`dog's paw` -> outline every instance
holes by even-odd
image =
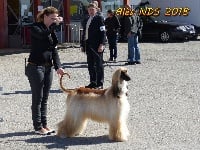
[[[117,142],[124,142],[128,140],[127,136],[125,137],[126,136],[114,137],[110,137],[109,135],[109,139],[112,141]]]

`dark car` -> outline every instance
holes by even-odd
[[[140,38],[144,39],[149,38],[149,39],[156,38],[162,42],[170,42],[170,41],[179,39],[183,40],[187,40],[192,38],[196,35],[195,33],[195,29],[193,25],[185,23],[169,21],[162,20],[158,20],[154,17],[150,16],[141,16],[141,18],[143,22],[142,37]]]
[[[141,41],[148,40],[158,40],[162,42],[171,42],[175,40],[187,40],[196,38],[195,28],[194,25],[185,23],[170,21],[163,20],[159,20],[156,18],[152,16],[141,16],[141,18],[143,22],[142,36],[138,39]],[[124,17],[121,17],[120,20],[121,25],[121,29],[119,38],[119,42],[127,42],[127,38],[125,34],[124,36],[124,27],[123,25]]]
[[[198,38],[199,35],[200,37],[200,26],[199,26],[192,24],[194,26],[195,30],[195,34],[193,38],[191,39],[193,40],[197,40]]]

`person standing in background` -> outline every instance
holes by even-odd
[[[119,20],[112,10],[108,10],[107,13],[107,18],[105,20],[106,34],[108,41],[110,53],[110,56],[109,61],[113,61],[116,62],[117,54],[117,43],[118,33],[120,29],[120,24]]]
[[[87,88],[92,88],[101,89],[103,88],[104,76],[103,56],[104,47],[105,41],[105,28],[104,21],[103,17],[97,14],[97,12],[98,8],[96,4],[92,3],[91,2],[88,6],[88,12],[89,16],[83,22],[83,33],[81,43],[81,47],[82,51],[85,51],[87,56],[88,69],[90,77],[90,81],[89,85],[85,86]]]
[[[58,41],[54,32],[55,26],[62,22],[63,18],[58,16],[58,10],[53,7],[47,7],[42,10],[37,16],[37,22],[32,25],[31,30],[31,49],[30,54],[28,59],[28,63],[25,69],[25,73],[28,78],[30,84],[32,95],[32,107],[31,105],[32,112],[32,116],[33,126],[36,134],[45,135],[49,133],[56,132],[51,129],[47,126],[47,102],[52,82],[53,76],[53,65],[58,75],[63,75],[64,71],[61,67],[61,65],[59,57],[56,46]]]
[[[127,35],[128,41],[128,58],[127,60],[128,62],[124,64],[126,65],[130,65],[141,64],[140,59],[140,50],[138,46],[138,32],[140,29],[140,23],[139,25],[140,21],[139,15],[135,12],[132,16],[125,16],[124,24],[125,34]],[[130,7],[128,8],[131,9],[131,7],[127,5],[126,7]]]

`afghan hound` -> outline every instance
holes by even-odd
[[[109,139],[113,141],[128,141],[129,132],[127,126],[127,119],[130,108],[129,101],[128,103],[127,96],[128,89],[127,86],[127,82],[131,79],[128,74],[126,68],[121,67],[114,72],[112,79],[112,85],[108,88],[103,90],[91,89],[87,88],[67,89],[63,87],[62,82],[62,76],[60,79],[60,84],[61,88],[64,92],[68,93],[66,104],[67,106],[66,110],[66,114],[63,120],[58,124],[58,128],[57,135],[61,137],[72,137],[78,135],[82,133],[86,127],[88,119],[99,122],[103,122],[108,123],[109,127]]]

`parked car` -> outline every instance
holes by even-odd
[[[155,17],[151,16],[142,16],[141,18],[143,22],[142,37],[142,39],[147,38],[156,38],[160,40],[162,42],[170,42],[170,41],[179,39],[183,40],[187,40],[193,38],[195,35],[195,29],[193,25],[185,23],[177,22],[162,20],[158,21]]]
[[[156,18],[152,16],[141,16],[141,18],[143,22],[142,37],[141,35],[140,40],[151,39],[156,39],[162,42],[171,42],[174,40],[188,40],[193,38],[197,35],[195,33],[195,29],[194,25],[189,24],[185,23],[162,20],[159,20]],[[121,35],[119,41],[126,41],[126,35],[123,35],[123,26],[122,27],[120,34]],[[122,26],[123,24],[123,22],[121,22]],[[120,20],[123,21],[123,18]]]
[[[200,26],[194,25],[193,25],[195,29],[195,36],[191,39],[193,40],[197,40],[198,38],[199,35],[200,37]]]

